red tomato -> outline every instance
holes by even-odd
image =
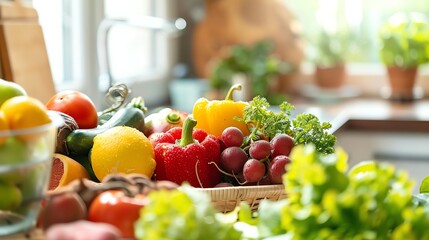
[[[146,205],[148,200],[146,196],[142,194],[139,194],[134,197],[127,197],[124,192],[119,190],[109,190],[101,193],[93,200],[89,208],[88,216],[88,220],[94,222],[101,222],[111,224],[119,229],[123,238],[134,238],[134,225],[140,215],[140,209]]]
[[[62,112],[72,117],[76,122],[81,129],[95,128],[98,124],[98,116],[95,105],[89,97],[85,94],[81,92],[74,90],[67,90],[56,93],[46,104],[47,109]]]

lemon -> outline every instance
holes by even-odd
[[[120,173],[125,174],[137,173],[145,175],[150,178],[154,172],[156,164],[154,157],[154,151],[152,145],[146,136],[138,130],[134,128],[126,126],[116,126],[98,135],[94,138],[94,142],[90,157],[92,167],[97,178],[101,181],[106,176],[110,174]]]
[[[8,99],[1,105],[0,112],[2,113],[7,125],[10,130],[16,130],[27,129],[41,126],[52,122],[53,121],[49,118],[48,111],[43,103],[39,100],[35,98],[27,96],[17,96]],[[22,134],[17,136],[20,140],[27,141],[34,141],[40,138],[42,135],[35,133],[30,133],[28,134]]]
[[[8,128],[13,130],[18,129],[23,129],[35,127],[50,123],[52,119],[50,119],[46,108],[44,104],[37,99],[27,96],[16,96],[18,97],[13,97],[5,101],[1,107],[0,110],[2,112],[7,124],[10,127]]]

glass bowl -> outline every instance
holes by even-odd
[[[48,184],[50,175],[52,158],[55,150],[56,138],[58,126],[62,125],[62,118],[56,113],[49,112],[52,123],[37,127],[19,130],[10,130],[0,131],[0,237],[20,232],[24,232],[34,227],[40,210],[42,200],[48,189]]]

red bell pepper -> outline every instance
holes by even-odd
[[[156,141],[154,148],[157,166],[155,170],[155,176],[156,180],[168,180],[180,184],[187,182],[192,186],[197,187],[213,187],[221,181],[221,174],[214,164],[209,164],[213,162],[218,165],[220,157],[220,144],[218,139],[213,135],[208,134],[203,131],[198,129],[193,130],[197,123],[192,117],[187,117],[181,130],[181,138],[178,138],[177,132],[180,128],[174,128],[156,137],[161,141]],[[171,139],[175,139],[175,143],[171,143]],[[194,137],[198,139],[196,141]],[[164,141],[161,139],[167,139]]]

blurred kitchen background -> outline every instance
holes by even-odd
[[[380,29],[394,13],[419,11],[429,17],[429,5],[420,0],[371,1],[367,0],[251,0],[103,0],[32,0],[38,12],[43,30],[56,89],[78,89],[90,95],[99,107],[103,107],[105,92],[110,85],[119,82],[125,82],[132,90],[132,95],[143,96],[148,107],[171,105],[188,111],[195,98],[202,96],[220,98],[222,91],[234,82],[242,82],[250,96],[259,93],[268,97],[274,104],[285,99],[291,101],[302,99],[310,101],[328,103],[354,97],[368,97],[383,98],[388,87],[386,70],[380,59]],[[316,78],[318,65],[327,67],[340,64],[343,69],[333,77],[338,83],[319,85]],[[428,68],[422,67],[418,73],[417,85],[420,96],[429,95]],[[251,81],[244,80],[240,72],[253,77]]]

